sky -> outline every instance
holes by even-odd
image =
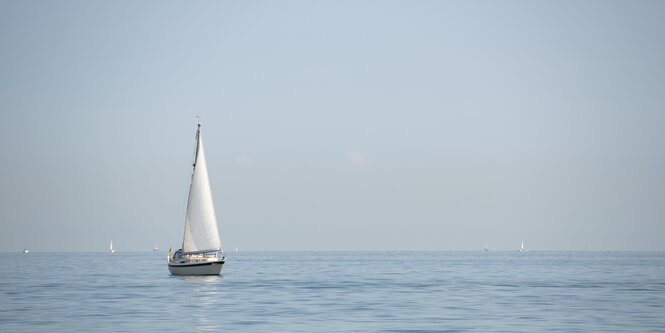
[[[197,119],[199,115],[223,249],[247,250],[466,250],[516,250],[522,241],[531,250],[665,250],[665,1],[195,1],[4,1],[0,1],[0,251],[107,251],[111,239],[119,252],[175,248],[181,245]]]

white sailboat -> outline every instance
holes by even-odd
[[[158,252],[159,250],[159,249],[156,244],[153,248],[154,253],[155,252]]]
[[[201,127],[200,122],[197,128],[195,154],[190,185],[182,248],[177,250],[172,256],[170,250],[167,256],[168,269],[172,275],[219,275],[226,258],[222,250],[212,197],[201,135]]]
[[[111,239],[110,244],[110,253],[115,253],[116,251],[113,246],[113,242]]]
[[[486,252],[489,250],[488,247],[487,243],[485,243],[484,250]]]
[[[25,254],[29,253],[30,252],[28,248],[24,248],[22,252]]]
[[[527,252],[527,250],[524,246],[524,242],[522,240],[521,246],[519,250],[519,252]]]

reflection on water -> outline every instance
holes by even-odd
[[[219,297],[222,295],[218,291],[221,287],[223,276],[219,275],[214,275],[210,276],[186,276],[180,277],[186,284],[186,288],[189,292],[190,298],[187,309],[189,312],[185,314],[194,320],[194,327],[195,331],[203,332],[214,331],[220,331],[222,322],[213,315],[212,309],[220,305]]]
[[[217,282],[223,278],[223,275],[213,275],[191,276],[177,276],[171,275],[172,278],[180,278],[184,280],[186,282],[191,284],[206,285],[210,285]]]

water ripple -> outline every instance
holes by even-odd
[[[41,331],[58,332],[93,331],[100,332],[133,331],[151,332],[176,331],[206,332],[213,331],[273,331],[302,332],[321,331],[480,332],[497,331],[525,332],[544,331],[663,331],[665,327],[665,254],[659,252],[531,252],[525,255],[513,251],[492,253],[458,252],[249,252],[229,254],[222,276],[204,277],[169,277],[163,256],[150,253],[117,253],[113,255],[94,253],[60,253],[0,254],[0,296],[0,332],[24,332]]]

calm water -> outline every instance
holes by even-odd
[[[665,331],[665,252],[493,252],[477,252],[248,252],[230,253],[221,277],[170,277],[165,262],[165,252],[125,253],[0,253],[0,332],[138,331],[170,332],[223,331],[235,332],[256,331],[536,331]]]

